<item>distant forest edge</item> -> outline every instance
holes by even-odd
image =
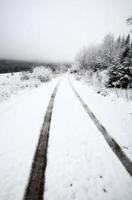
[[[69,68],[71,65],[71,63],[66,62],[62,63],[50,62],[34,62],[22,61],[10,60],[6,60],[2,59],[1,61],[0,59],[0,73],[10,73],[24,71],[32,71],[33,68],[39,65],[46,66],[44,67],[49,68],[53,71],[51,72],[58,72],[60,68],[61,65],[65,65],[66,68]]]

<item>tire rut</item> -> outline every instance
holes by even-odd
[[[40,135],[38,143],[34,157],[31,169],[27,186],[27,188],[26,188],[23,200],[42,200],[44,199],[43,194],[44,196],[45,177],[45,173],[47,162],[47,152],[49,135],[51,118],[52,116],[52,112],[55,98],[58,86],[60,82],[59,82],[54,89],[53,93],[52,93],[48,107],[46,112],[40,133]]]
[[[70,84],[73,91],[78,99],[89,116],[92,120],[99,131],[101,132],[105,139],[108,144],[112,150],[118,158],[127,171],[130,175],[131,177],[132,175],[132,163],[131,161],[127,156],[122,150],[120,146],[115,140],[115,139],[111,137],[111,136],[106,129],[100,122],[96,117],[94,114],[85,103],[80,96],[77,91],[73,86],[70,79],[69,80]]]

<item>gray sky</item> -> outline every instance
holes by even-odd
[[[101,42],[103,38],[106,34],[110,32],[115,34],[115,36],[129,33],[130,27],[126,24],[125,19],[132,14],[132,0],[0,0],[0,57],[2,58],[44,60],[61,61],[65,60],[70,61],[74,59],[75,55],[80,48],[85,45],[86,46],[97,43]]]

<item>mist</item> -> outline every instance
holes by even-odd
[[[60,0],[0,0],[0,28],[1,26],[0,35],[0,58],[8,59],[31,60],[41,61],[45,60],[50,61],[73,61],[76,54],[79,49],[83,46],[88,46],[92,44],[100,43],[105,35],[110,32],[117,36],[120,34],[125,35],[130,32],[130,27],[126,23],[126,18],[132,14],[132,0]]]

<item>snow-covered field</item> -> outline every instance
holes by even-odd
[[[46,180],[44,196],[46,200],[88,200],[132,200],[132,179],[116,156],[109,147],[101,133],[97,129],[92,121],[89,117],[71,89],[67,74],[62,77],[54,78],[49,82],[42,84],[37,88],[24,90],[20,90],[5,101],[0,101],[0,200],[22,200],[25,188],[27,183],[33,157],[38,140],[42,123],[53,89],[60,79],[62,79],[59,86],[55,100],[52,116],[48,150],[48,162],[46,172]],[[121,146],[123,150],[129,157],[132,161],[132,106],[131,102],[111,95],[104,96],[96,93],[93,88],[70,77],[72,83],[82,98],[109,132]],[[20,79],[18,73],[14,76],[18,78],[18,83]]]
[[[34,88],[36,88],[44,82],[49,81],[53,75],[52,76],[52,72],[48,69],[47,69],[42,66],[41,66],[34,68],[34,69],[32,73],[28,72],[7,73],[1,74],[0,75],[0,102],[6,100],[14,95],[17,95],[22,93],[26,91],[26,90],[28,91]]]
[[[4,74],[0,74],[0,102],[1,102],[8,99],[11,95],[16,94],[20,89],[20,73],[14,73],[13,75],[10,73],[6,73]],[[22,82],[21,84],[21,90],[22,88]]]

